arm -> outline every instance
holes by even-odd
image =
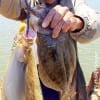
[[[87,87],[87,91],[88,95],[90,95],[92,91],[94,85],[93,78],[93,74],[92,72],[90,80]]]
[[[24,20],[26,18],[26,14],[25,9],[26,8],[25,1],[23,0],[0,0],[0,14],[1,14],[6,17],[11,19],[20,20]],[[31,6],[33,6],[35,2],[39,1],[37,0],[35,0],[31,1],[33,0],[28,0],[29,4],[31,4]]]
[[[82,43],[87,43],[91,41],[95,40],[95,39],[100,37],[100,19],[99,21],[100,17],[100,13],[95,12],[94,10],[90,8],[85,4],[84,0],[76,0],[75,7],[75,13],[76,15],[81,17],[82,18],[84,22],[84,26],[82,30],[78,32],[75,32],[71,33],[72,38]]]

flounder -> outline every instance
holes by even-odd
[[[32,20],[31,20],[34,24],[34,29],[37,30],[37,44],[38,48],[39,62],[38,70],[39,72],[39,76],[44,85],[55,90],[59,91],[61,95],[61,100],[68,100],[71,96],[75,94],[74,88],[73,90],[71,87],[71,85],[76,66],[76,44],[74,40],[70,37],[69,33],[60,32],[60,33],[59,37],[55,39],[53,38],[52,37],[52,30],[49,26],[48,28],[43,28],[41,25],[43,20],[47,14],[48,12],[52,7],[53,6],[47,6],[43,4],[39,5],[38,5],[33,8],[27,7],[30,12],[34,14],[32,15],[31,16]]]

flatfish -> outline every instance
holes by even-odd
[[[61,100],[69,100],[70,97],[75,94],[74,88],[73,90],[71,87],[71,85],[73,77],[76,67],[76,44],[74,40],[70,37],[69,33],[60,32],[60,33],[59,37],[55,39],[53,38],[52,37],[52,29],[50,27],[46,28],[43,28],[41,25],[43,20],[49,11],[53,6],[47,6],[44,4],[40,4],[42,5],[38,5],[33,8],[30,8],[28,5],[28,10],[31,11],[29,12],[34,14],[32,15],[31,16],[31,17],[34,23],[34,29],[37,30],[37,44],[38,48],[39,64],[38,68],[39,74],[39,76],[44,85],[55,90],[59,91],[61,95]],[[34,18],[37,17],[36,19]]]

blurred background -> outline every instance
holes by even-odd
[[[7,19],[2,16],[0,16],[0,79],[3,79],[5,71],[9,62],[11,48],[12,42],[14,37],[18,31],[18,29],[20,22],[15,21]],[[97,68],[95,67],[100,67],[100,51],[99,53],[100,49],[100,39],[98,39],[88,44],[79,44],[78,42],[78,47],[79,57],[80,63],[82,67],[86,80],[87,84],[90,78],[91,72],[95,70]],[[100,11],[100,4],[99,0],[86,0],[86,3],[91,7],[97,11]]]

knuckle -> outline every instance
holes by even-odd
[[[67,12],[69,16],[74,16],[74,14],[70,11]]]
[[[68,23],[64,22],[66,23],[64,23],[62,28],[63,32],[67,32],[69,27]]]
[[[57,11],[53,8],[52,8],[47,15],[47,16],[51,17],[49,16],[53,16],[56,12]]]
[[[63,6],[60,5],[57,5],[53,8],[57,9]]]
[[[63,8],[67,11],[69,11],[69,8],[65,6]]]

